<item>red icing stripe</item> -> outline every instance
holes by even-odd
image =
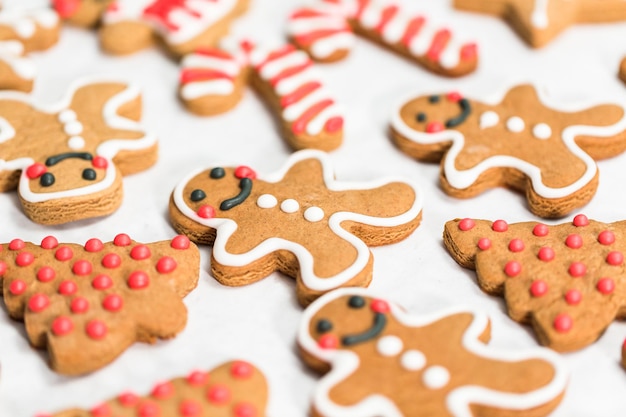
[[[304,97],[308,95],[312,92],[321,87],[321,83],[317,82],[310,82],[301,86],[291,93],[282,97],[280,101],[281,107],[284,108],[290,105],[299,101]]]
[[[270,80],[270,84],[274,87],[282,80],[290,77],[298,73],[303,71],[314,64],[310,60],[305,63],[301,65],[288,68],[283,71],[275,77]]]
[[[382,33],[384,29],[391,19],[396,15],[399,10],[399,7],[395,5],[392,5],[385,8],[381,14],[380,21],[378,25],[375,30],[379,33]]]
[[[291,44],[288,44],[276,50],[269,53],[265,60],[263,62],[256,66],[257,71],[270,62],[281,58],[291,53],[297,49]]]
[[[402,44],[408,47],[412,41],[415,36],[419,33],[425,22],[425,17],[419,16],[412,19],[407,26],[406,30],[401,41]]]
[[[369,4],[370,2],[370,0],[357,0],[358,6],[355,16],[358,19],[360,19],[364,11]]]
[[[462,47],[460,52],[461,60],[466,61],[471,61],[476,59],[478,55],[478,49],[477,44],[473,43],[469,43],[471,44],[467,44]]]
[[[342,29],[328,29],[318,30],[304,34],[300,35],[294,37],[295,42],[303,46],[307,46],[312,44],[319,39],[331,36],[336,34],[350,31],[347,26]]]
[[[181,84],[185,84],[197,81],[201,81],[213,79],[228,79],[232,81],[233,77],[223,72],[215,70],[209,69],[184,69],[181,73],[180,80]]]
[[[291,127],[292,131],[296,134],[300,134],[304,132],[308,124],[315,116],[326,108],[332,105],[334,101],[330,99],[326,99],[317,103],[305,111],[301,116],[301,117],[294,121]]]
[[[211,57],[226,59],[234,59],[232,55],[226,51],[220,49],[207,47],[200,47],[195,50],[195,53],[201,55]]]
[[[313,9],[301,9],[296,11],[291,14],[290,19],[308,18],[315,17],[322,17],[327,16],[327,14]]]
[[[431,45],[426,55],[430,60],[435,61],[439,61],[441,55],[451,37],[451,32],[446,29],[442,29],[437,32],[433,38]]]
[[[330,133],[334,133],[340,131],[343,127],[344,119],[340,116],[330,118],[326,123],[325,126],[325,130]]]

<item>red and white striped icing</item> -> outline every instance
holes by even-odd
[[[387,0],[319,0],[318,4],[298,10],[291,15],[288,27],[288,32],[298,44],[307,47],[314,58],[323,59],[343,50],[349,50],[354,42],[354,36],[348,22],[353,21],[363,29],[376,31],[388,45],[404,45],[414,57],[425,57],[439,63],[446,68],[455,68],[461,60],[474,58],[477,49],[474,43],[459,39],[451,30],[434,24],[425,15],[412,15],[404,11],[401,6]]]
[[[202,49],[185,56],[182,61],[181,82],[181,95],[184,100],[192,100],[209,95],[219,95],[224,96],[232,94],[235,90],[235,85],[234,80],[241,72],[243,68],[241,63],[231,54],[222,50],[216,49]]]

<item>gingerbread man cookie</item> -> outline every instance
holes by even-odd
[[[625,83],[626,83],[626,56],[621,62],[619,72],[619,76],[621,80]]]
[[[332,93],[325,87],[321,76],[308,56],[291,45],[286,45],[276,48],[257,47],[250,42],[241,42],[234,47],[231,53],[223,49],[202,48],[184,57],[182,62],[181,83],[179,94],[186,106],[195,113],[203,115],[211,115],[227,111],[239,102],[247,81],[252,84],[274,112],[278,115],[283,135],[291,146],[296,149],[312,148],[327,151],[333,150],[341,144],[343,136],[343,109],[337,103]]]
[[[296,10],[289,18],[288,32],[294,43],[311,55],[314,59],[324,62],[336,61],[346,56],[354,43],[356,33],[416,62],[423,67],[438,74],[453,77],[465,75],[475,70],[478,62],[477,48],[475,43],[460,38],[447,27],[434,24],[426,15],[409,13],[395,2],[387,0],[316,0],[313,5]]]
[[[423,161],[441,161],[440,181],[445,192],[454,197],[469,198],[493,187],[502,186],[525,192],[531,212],[543,217],[561,217],[589,202],[595,193],[598,183],[598,169],[595,160],[617,155],[626,148],[626,106],[622,104],[592,104],[581,106],[554,104],[537,89],[530,85],[520,85],[509,90],[503,98],[483,102],[465,98],[456,92],[442,95],[427,95],[402,102],[392,116],[391,126],[394,141],[408,155]]]
[[[49,350],[51,368],[62,374],[75,375],[94,371],[111,362],[135,341],[150,342],[174,337],[186,325],[186,309],[181,299],[196,286],[199,273],[199,252],[186,236],[179,236],[171,240],[144,245],[131,240],[128,235],[120,234],[112,242],[104,243],[97,239],[89,239],[84,246],[76,244],[61,244],[52,236],[45,237],[39,245],[16,239],[7,244],[0,245],[0,283],[3,289],[4,302],[11,317],[24,321],[28,337],[33,346]]]
[[[373,258],[368,247],[394,243],[406,238],[418,225],[421,219],[422,195],[416,186],[394,179],[365,183],[344,183],[335,181],[327,155],[321,152],[308,150],[293,154],[283,169],[273,174],[259,178],[251,168],[244,166],[233,168],[216,167],[191,173],[175,188],[170,201],[170,216],[175,228],[196,242],[213,245],[211,269],[214,277],[223,284],[231,286],[246,285],[257,281],[277,270],[296,279],[298,301],[304,306],[323,293],[342,286],[366,286],[371,282]]]
[[[347,288],[337,290],[322,297],[306,309],[298,335],[298,343],[304,361],[315,370],[326,373],[317,386],[313,396],[312,415],[316,417],[345,416],[415,417],[420,416],[436,417],[441,416],[470,417],[515,416],[536,417],[548,415],[560,402],[567,383],[567,376],[560,358],[550,350],[538,348],[526,351],[505,351],[485,346],[490,338],[490,322],[486,315],[476,311],[459,309],[422,316],[410,315],[398,306],[379,298],[374,298],[364,289]]]
[[[622,0],[454,0],[454,6],[460,9],[499,16],[507,20],[524,40],[531,46],[536,48],[544,46],[564,30],[575,23],[590,23],[613,22],[626,20],[626,2]]]
[[[487,293],[505,296],[509,315],[518,322],[530,322],[541,343],[559,351],[569,351],[582,348],[594,342],[614,319],[626,317],[624,313],[626,304],[626,278],[623,261],[626,250],[626,222],[619,222],[608,224],[590,220],[583,215],[577,215],[572,222],[551,227],[534,221],[508,225],[504,220],[491,221],[467,219],[448,221],[444,231],[444,244],[452,256],[461,266],[476,270],[479,284]]]
[[[64,100],[45,109],[32,103],[28,95],[10,92],[0,93],[0,190],[9,191],[17,188],[20,200],[28,217],[36,222],[44,224],[57,224],[109,214],[116,210],[122,199],[122,176],[146,169],[156,161],[157,149],[156,138],[152,135],[145,133],[138,122],[141,112],[141,95],[137,86],[105,80],[78,83]]]
[[[250,363],[243,361],[231,361],[223,364],[209,372],[195,371],[185,377],[175,379],[155,385],[148,396],[141,397],[131,392],[124,392],[115,398],[96,406],[90,410],[73,409],[51,415],[41,415],[38,417],[91,417],[110,416],[121,417],[154,416],[173,417],[177,416],[192,417],[210,416],[215,417],[265,417],[268,397],[268,385],[264,375]]]

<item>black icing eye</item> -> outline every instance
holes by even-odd
[[[425,122],[427,117],[426,118],[426,114],[423,112],[419,112],[416,116],[416,120],[419,122]]]
[[[197,190],[192,191],[190,195],[190,198],[192,202],[197,202],[202,200],[206,198],[206,196],[205,192],[199,189],[195,189]]]
[[[326,333],[332,330],[333,326],[331,322],[329,320],[325,319],[320,319],[317,323],[316,329],[318,333]]]
[[[225,175],[225,171],[224,169],[220,167],[215,167],[217,168],[213,168],[210,173],[210,178],[215,179],[220,179],[224,177]]]
[[[440,101],[440,97],[437,95],[432,95],[434,96],[429,96],[428,101],[432,104],[438,103]]]
[[[82,178],[89,181],[92,181],[96,179],[97,176],[96,171],[90,168],[86,168],[88,169],[84,169],[82,173]]]
[[[365,306],[365,300],[363,297],[359,296],[351,296],[349,299],[348,304],[350,308],[361,308]]]
[[[40,178],[40,185],[44,187],[48,187],[53,185],[55,182],[55,178],[53,174],[49,173],[44,173]]]

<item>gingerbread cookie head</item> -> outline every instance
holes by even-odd
[[[112,81],[80,82],[67,97],[55,106],[45,109],[33,104],[28,96],[11,93],[0,94],[0,190],[7,191],[16,188],[27,215],[36,222],[46,224],[56,224],[109,214],[119,206],[122,196],[121,176],[145,169],[155,162],[157,149],[155,136],[146,133],[137,121],[141,112],[141,96],[138,87]]]
[[[456,92],[443,95],[429,95],[403,101],[394,113],[391,124],[394,142],[408,155],[424,161],[441,161],[440,179],[444,191],[453,196],[464,198],[471,197],[496,186],[503,186],[525,192],[532,212],[543,217],[560,217],[585,204],[592,198],[597,187],[598,171],[595,160],[619,154],[626,146],[626,106],[622,104],[587,104],[574,106],[554,103],[531,85],[520,85],[509,90],[504,97],[484,102],[465,98]]]
[[[549,350],[538,349],[522,352],[501,351],[487,347],[485,343],[489,340],[489,320],[485,315],[474,311],[457,310],[425,316],[411,316],[399,307],[385,300],[373,297],[365,289],[338,289],[320,298],[306,309],[298,335],[298,343],[305,361],[316,370],[329,373],[320,380],[313,397],[312,414],[322,416],[355,416],[360,415],[393,416],[490,416],[520,414],[545,417],[559,403],[568,381],[560,358]]]
[[[296,278],[298,298],[302,304],[307,304],[322,293],[341,286],[367,286],[371,280],[372,260],[368,247],[397,242],[408,236],[418,226],[421,216],[422,195],[415,186],[399,180],[383,180],[370,183],[343,183],[335,181],[326,153],[315,151],[302,151],[293,155],[283,169],[273,175],[259,176],[249,167],[242,166],[235,168],[215,167],[190,174],[174,190],[170,204],[170,215],[175,228],[190,237],[193,241],[214,245],[211,266],[214,277],[226,285],[243,285],[260,280],[275,270]]]

